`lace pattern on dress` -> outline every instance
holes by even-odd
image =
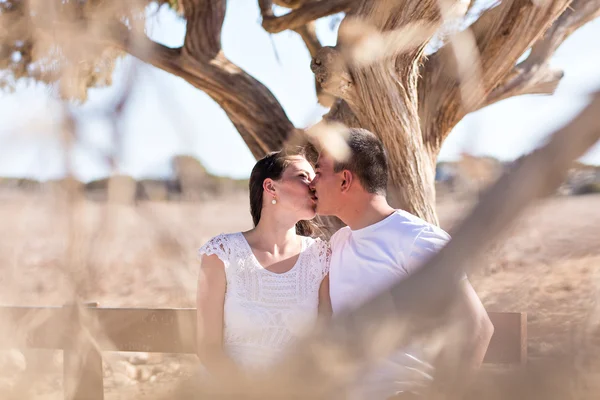
[[[229,266],[229,261],[232,257],[231,247],[229,243],[229,239],[227,235],[222,234],[217,236],[216,236],[211,239],[201,247],[198,251],[199,256],[206,254],[207,255],[217,255],[219,259],[223,262],[226,268]]]
[[[292,342],[311,328],[316,320],[318,311],[318,294],[321,282],[328,272],[331,253],[327,242],[307,237],[303,238],[303,249],[293,267],[285,273],[274,273],[261,266],[256,259],[243,234],[241,232],[216,236],[210,240],[199,250],[200,254],[216,254],[224,262],[227,281],[224,309],[224,349],[242,367],[255,368],[272,364],[290,346]]]

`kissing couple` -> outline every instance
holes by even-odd
[[[388,178],[388,159],[382,142],[368,130],[351,128],[345,138],[350,154],[342,163],[322,148],[315,166],[301,153],[274,152],[258,161],[252,171],[249,183],[250,210],[255,227],[245,232],[226,233],[213,237],[199,249],[200,269],[197,300],[198,330],[197,354],[205,371],[226,381],[228,375],[268,368],[280,360],[297,340],[312,329],[316,323],[357,307],[386,288],[411,275],[451,239],[443,230],[405,211],[391,207],[386,198]],[[431,382],[436,354],[428,354],[427,348],[401,348],[389,356],[369,365],[368,370],[340,398],[377,400],[418,397],[422,389]],[[493,332],[493,327],[481,301],[465,276],[459,284],[461,316],[470,328],[461,342],[460,354],[465,357],[469,368],[477,369],[481,364]],[[333,234],[328,241],[318,238],[318,227],[313,221],[316,215],[337,217],[346,225]]]

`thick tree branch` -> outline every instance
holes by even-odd
[[[444,139],[455,125],[468,113],[480,107],[501,80],[508,76],[518,59],[548,28],[563,12],[571,0],[552,0],[541,2],[534,2],[530,0],[505,0],[498,6],[485,12],[467,31],[473,35],[478,53],[471,56],[478,57],[481,67],[480,81],[476,85],[478,92],[484,97],[470,100],[470,108],[465,106],[461,98],[461,83],[457,77],[458,61],[449,47],[445,46],[429,58],[422,69],[422,78],[419,83],[419,110],[424,142],[432,154],[437,154]]]
[[[109,44],[114,46],[148,64],[185,79],[185,73],[182,69],[181,60],[181,47],[177,48],[171,48],[150,40],[145,34],[132,32],[128,28],[121,24],[116,24],[107,31],[110,32]]]
[[[187,22],[182,61],[184,69],[194,72],[204,83],[208,81],[209,85],[202,84],[197,86],[203,90],[223,108],[255,157],[260,158],[268,152],[281,149],[285,141],[295,129],[279,103],[267,88],[225,57],[221,49],[221,31],[226,11],[226,0],[187,0],[183,3]],[[190,84],[196,85],[200,81],[190,80]]]
[[[226,58],[222,53],[220,40],[222,24],[225,16],[225,1],[188,0],[183,3],[188,26],[183,48],[171,49],[151,41],[144,35],[135,35],[123,26],[118,30],[112,30],[111,43],[143,61],[180,77],[206,93],[221,106],[239,132],[254,156],[258,158],[264,156],[267,152],[281,149],[287,139],[295,130],[280,104],[268,89]]]
[[[549,66],[550,59],[559,46],[576,30],[600,15],[600,0],[574,0],[548,30],[541,39],[534,44],[528,57],[516,66],[503,82],[491,92],[483,106],[511,97],[524,94],[553,94],[559,82],[563,75],[561,71],[552,70]]]
[[[351,9],[354,0],[328,0],[308,2],[284,15],[279,17],[274,16],[270,8],[271,0],[259,0],[263,20],[262,25],[265,30],[271,33],[278,33],[288,29],[293,30],[298,28],[320,18],[341,12],[347,11]]]

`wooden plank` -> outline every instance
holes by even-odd
[[[102,351],[127,351],[181,353],[194,353],[196,337],[196,309],[191,309],[92,308],[86,310],[98,323],[96,339]],[[65,325],[65,317],[62,308],[0,307],[0,320],[7,321],[1,318],[3,314],[13,314],[13,322],[17,325],[20,338],[26,337],[27,341],[19,341],[26,347],[63,349],[62,335]],[[525,313],[498,312],[488,312],[495,329],[484,362],[496,364],[521,364],[527,361],[527,317]],[[19,326],[22,322],[46,317],[44,324],[35,328],[32,332],[27,332],[26,326]]]
[[[494,332],[483,363],[494,364],[525,364],[527,360],[527,313],[492,312],[487,312],[494,326]]]
[[[196,309],[104,309],[100,308],[94,311],[99,323],[103,338],[100,343],[102,350],[174,353],[195,353],[196,331]]]

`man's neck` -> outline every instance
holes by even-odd
[[[360,198],[356,198],[344,209],[344,215],[339,216],[341,220],[353,230],[361,229],[377,223],[394,213],[396,210],[389,205],[385,197],[381,195],[371,194],[366,194]]]

